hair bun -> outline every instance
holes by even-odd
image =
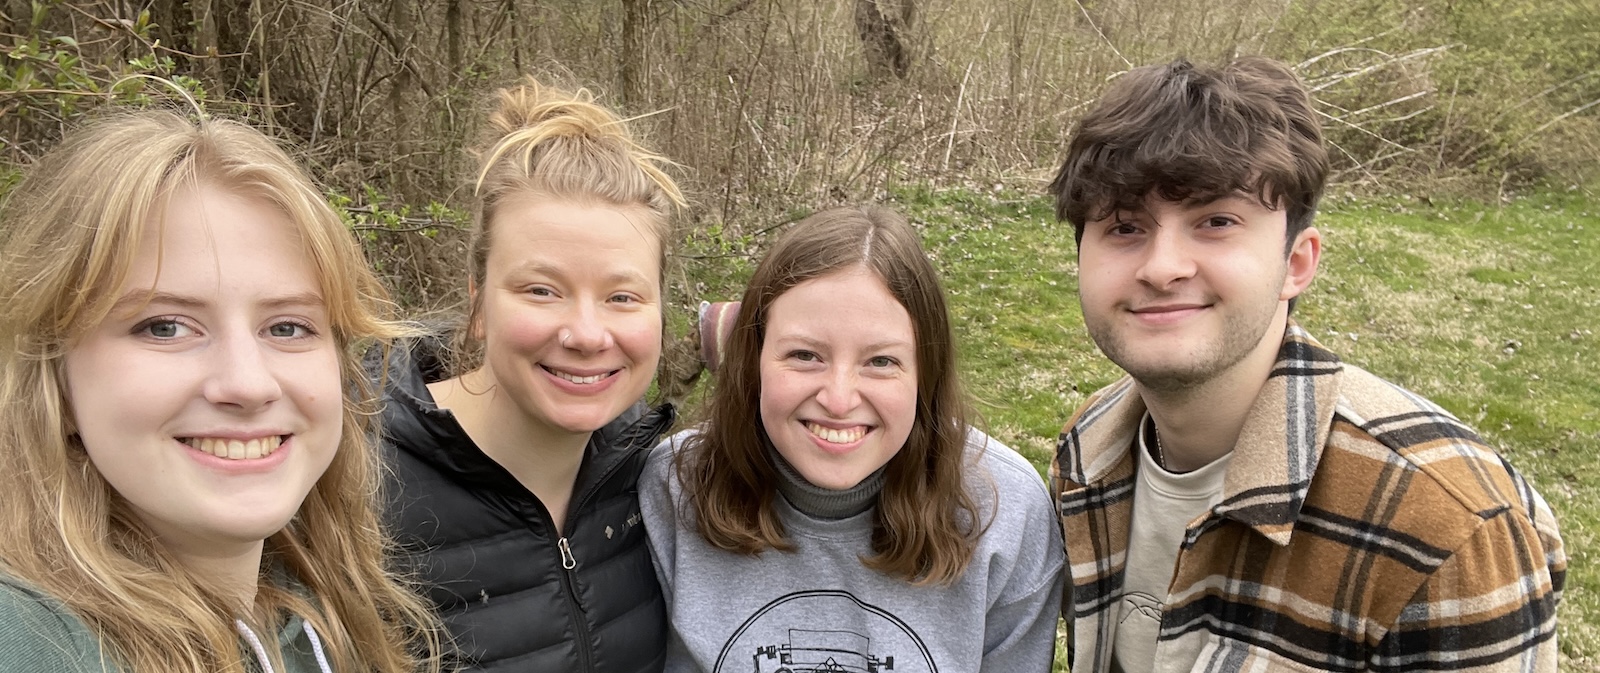
[[[593,93],[584,88],[569,90],[542,84],[532,77],[526,77],[520,84],[499,90],[496,96],[496,105],[488,120],[490,131],[489,146],[493,147],[510,136],[537,129],[541,138],[572,137],[595,139],[605,137],[632,139],[625,124],[611,111],[595,103]]]

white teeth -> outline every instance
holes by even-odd
[[[866,428],[862,426],[857,426],[847,429],[833,429],[814,423],[807,423],[806,428],[812,434],[828,442],[838,444],[850,444],[862,438],[866,432]]]
[[[557,376],[565,380],[580,384],[592,384],[598,382],[606,377],[606,374],[589,376],[575,376],[562,371],[550,370]]]
[[[270,436],[262,438],[251,439],[246,441],[206,437],[181,439],[185,444],[211,455],[232,460],[243,460],[258,459],[273,454],[282,443],[284,436]]]

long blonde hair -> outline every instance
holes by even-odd
[[[192,121],[171,112],[151,111],[111,116],[78,131],[32,166],[0,211],[0,344],[0,409],[0,555],[0,570],[37,587],[62,602],[97,634],[111,663],[125,671],[145,673],[242,671],[245,655],[232,622],[237,616],[266,634],[286,612],[299,615],[317,630],[335,667],[342,671],[406,672],[437,666],[414,653],[434,650],[435,622],[425,605],[386,570],[386,543],[376,511],[381,469],[371,439],[374,400],[360,366],[360,350],[400,333],[390,303],[339,219],[310,180],[278,146],[250,126],[223,120]],[[255,603],[248,615],[200,576],[177,563],[98,472],[73,432],[69,400],[63,382],[63,356],[80,337],[106,320],[146,232],[159,235],[160,214],[173,190],[200,182],[281,208],[296,227],[315,270],[340,352],[345,398],[341,440],[334,459],[286,527],[266,540]],[[273,580],[285,572],[301,584],[297,590]]]

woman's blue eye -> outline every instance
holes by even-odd
[[[307,325],[292,321],[285,321],[271,325],[268,330],[269,335],[276,338],[300,338],[313,335],[316,332]]]
[[[880,356],[869,359],[868,363],[870,366],[880,368],[893,366],[895,362],[893,358],[886,356]]]
[[[158,338],[175,338],[178,334],[179,326],[177,322],[173,321],[161,321],[148,324],[145,329],[152,336]]]

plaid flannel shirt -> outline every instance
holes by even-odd
[[[1567,560],[1548,504],[1492,449],[1449,413],[1418,396],[1340,360],[1291,321],[1271,375],[1250,411],[1232,457],[1220,503],[1188,525],[1162,612],[1156,671],[1556,671],[1556,614]],[[1132,381],[1125,378],[1096,393],[1064,428],[1050,475],[1065,535],[1070,576],[1062,612],[1071,626],[1073,673],[1109,671],[1123,580],[1137,461],[1131,452],[1145,408]],[[1202,642],[1194,667],[1162,655],[1176,642]]]

